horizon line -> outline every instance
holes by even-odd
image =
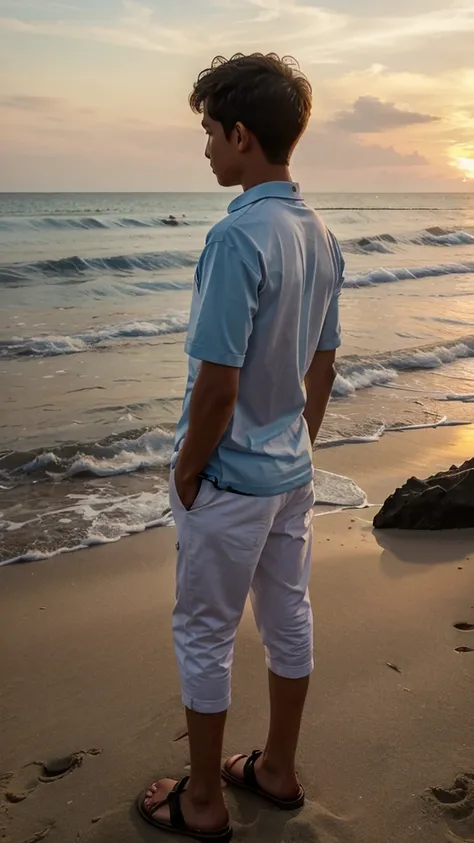
[[[240,192],[227,189],[219,190],[167,190],[163,191],[157,190],[150,191],[138,190],[60,190],[0,190],[0,196],[25,195],[114,195],[174,195],[178,194],[187,195],[230,195]],[[369,191],[363,190],[358,191],[324,190],[302,190],[302,193],[328,195],[367,195],[376,196],[399,195],[459,195],[464,196],[474,195],[474,184],[472,189],[460,190],[432,190],[412,191],[400,190],[396,191],[390,190]]]

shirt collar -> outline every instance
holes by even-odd
[[[300,200],[302,199],[298,183],[288,182],[276,182],[268,182],[260,184],[244,192],[233,200],[228,207],[228,213],[234,212],[263,199],[272,198],[276,198],[290,200]]]

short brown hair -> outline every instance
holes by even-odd
[[[228,138],[237,122],[241,122],[257,139],[270,164],[288,164],[292,152],[307,125],[310,116],[312,103],[312,89],[308,80],[300,70],[298,63],[291,57],[280,58],[275,54],[254,53],[250,55],[237,54],[229,59],[219,56],[212,61],[211,67],[200,73],[189,99],[191,108],[197,113],[202,113],[205,104],[210,117],[221,124]]]

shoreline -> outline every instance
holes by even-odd
[[[152,440],[158,436],[164,440],[171,437],[170,431],[163,427],[152,430],[132,440],[120,439],[116,440],[139,444],[143,439],[143,448],[134,454],[132,449],[129,457],[135,459],[134,470],[129,472],[129,467],[117,470],[116,474],[98,473],[91,476],[92,483],[115,484],[117,497],[107,499],[107,506],[118,508],[120,504],[119,487],[124,494],[124,500],[140,499],[140,493],[145,496],[147,519],[128,528],[123,524],[119,535],[90,535],[75,544],[61,544],[61,532],[64,533],[64,542],[68,541],[68,528],[69,516],[75,509],[74,505],[61,504],[60,508],[20,523],[22,527],[31,524],[34,531],[35,521],[38,528],[42,527],[46,536],[52,525],[51,516],[65,514],[68,518],[62,520],[65,526],[58,533],[56,523],[57,546],[48,551],[29,549],[9,558],[0,559],[0,568],[17,564],[36,563],[85,550],[116,543],[132,536],[158,528],[165,528],[174,524],[167,503],[167,472],[165,459],[166,455],[157,453],[153,460],[148,449]],[[382,424],[376,432],[338,439],[321,440],[314,454],[315,468],[333,473],[333,449],[340,451],[355,445],[379,444],[386,437],[401,433],[408,434],[412,432],[462,428],[474,430],[474,422],[449,419],[445,415],[436,421],[390,428]],[[333,511],[343,511],[352,507],[343,503],[335,504],[333,509],[328,509],[327,500],[316,500],[317,516],[328,515]],[[46,471],[50,460],[50,471],[56,470],[60,479],[60,471],[55,467],[54,454],[45,453],[30,464],[38,463],[38,470]],[[87,465],[93,472],[96,459],[92,448],[90,456],[83,454],[75,457],[79,470],[83,471]],[[354,479],[350,474],[339,472],[339,485],[345,481],[346,492],[352,502],[353,496],[349,488]],[[140,474],[140,466],[153,470],[148,485],[158,491],[152,492],[146,486],[146,473]],[[68,497],[79,497],[71,487]],[[125,496],[127,477],[130,486],[128,496]],[[69,446],[63,450],[74,453],[74,447]],[[107,450],[103,444],[101,458]],[[362,481],[359,485],[361,491],[365,491]],[[153,505],[150,498],[154,495],[156,500]],[[87,496],[83,495],[83,506]],[[11,530],[14,536],[17,528]],[[76,482],[81,480],[79,473]],[[150,516],[152,509],[155,517]]]
[[[474,824],[474,778],[464,777],[458,802],[437,801],[430,788],[452,789],[459,774],[474,774],[472,727],[474,652],[456,653],[456,647],[474,647],[474,632],[455,630],[454,623],[474,623],[474,530],[424,534],[372,531],[374,509],[334,513],[315,521],[314,563],[311,590],[315,613],[316,666],[303,728],[298,766],[309,797],[301,814],[285,816],[247,796],[227,791],[237,839],[246,843],[437,843],[472,839]],[[6,566],[1,572],[0,609],[6,632],[1,654],[2,700],[0,723],[2,742],[0,834],[10,843],[47,839],[49,843],[153,843],[159,836],[141,822],[132,805],[136,794],[157,776],[183,774],[188,763],[183,716],[170,627],[174,582],[175,536],[172,527],[146,532],[119,542],[36,563]],[[386,433],[376,452],[366,444],[316,452],[316,467],[348,476],[366,490],[370,503],[379,504],[411,475],[425,476],[471,457],[474,451],[474,427],[408,431],[401,437]],[[266,679],[262,652],[250,612],[246,611],[238,637],[234,675],[234,694],[224,752],[245,752],[263,743],[266,721]],[[42,768],[31,762],[45,761],[80,752],[81,763],[69,775],[45,783],[37,780]],[[20,802],[8,800],[26,794]]]

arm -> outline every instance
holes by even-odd
[[[260,276],[257,265],[254,269],[244,258],[242,244],[218,240],[207,245],[200,262],[200,306],[196,323],[191,326],[186,343],[186,352],[193,358],[202,362],[191,394],[188,429],[175,468],[176,488],[184,506],[191,507],[199,489],[200,482],[199,475],[206,466],[225,433],[234,414],[240,384],[240,370],[244,364],[255,315],[258,311]]]
[[[336,350],[341,344],[341,330],[339,308],[339,301],[344,279],[344,260],[337,240],[329,233],[332,250],[335,261],[336,285],[326,315],[318,346],[305,379],[307,398],[304,416],[308,425],[311,443],[314,444],[323,421],[337,372],[335,368]]]
[[[304,417],[308,425],[311,443],[314,444],[325,414],[336,375],[335,364],[336,350],[317,350],[305,379],[307,398],[304,413]]]
[[[175,470],[175,479],[178,492],[184,506],[191,507],[199,489],[199,475],[208,463],[212,455],[219,444],[233,416],[237,400],[240,377],[240,369],[206,362],[203,361],[191,395],[188,431]]]

